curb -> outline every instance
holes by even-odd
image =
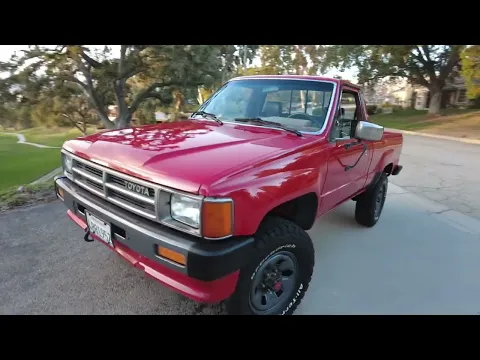
[[[384,129],[388,131],[399,132],[403,134],[427,137],[440,139],[454,141],[471,144],[480,145],[480,140],[476,139],[461,138],[448,136],[431,134],[427,133],[423,133],[410,131],[397,129],[387,128]]]
[[[34,185],[40,183],[45,182],[51,179],[56,175],[62,172],[62,167],[58,167],[52,171],[36,180],[30,183],[30,185]]]

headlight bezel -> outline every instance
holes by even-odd
[[[183,232],[192,233],[192,231],[196,233],[196,235],[209,240],[221,240],[233,236],[234,228],[234,203],[233,199],[229,198],[198,197],[198,195],[187,195],[183,193],[178,193],[172,192],[170,195],[170,216],[171,221],[167,221],[167,225],[174,227]],[[198,216],[198,226],[194,226],[176,216],[172,208],[173,203],[172,199],[181,198],[188,198],[188,201],[193,201],[197,202]],[[223,210],[223,214],[218,214],[225,231],[218,236],[209,236],[205,232],[208,230],[204,227],[209,224],[205,221],[206,218],[204,213],[208,210],[211,210],[216,207],[218,211]],[[178,227],[173,225],[172,221],[179,226]],[[224,215],[223,219],[220,215]]]

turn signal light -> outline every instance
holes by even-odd
[[[56,188],[57,190],[57,194],[62,200],[64,197],[64,190],[61,188],[57,186]]]
[[[233,203],[230,199],[226,201],[213,201],[215,202],[204,201],[202,209],[202,236],[209,238],[222,238],[233,234]]]
[[[165,258],[174,262],[182,265],[186,265],[186,259],[185,255],[182,254],[170,249],[164,247],[158,246],[157,249],[157,254],[161,257]]]

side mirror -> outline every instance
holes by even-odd
[[[382,139],[384,131],[384,127],[376,124],[364,121],[359,121],[355,129],[355,138],[362,140],[371,141],[378,141]]]

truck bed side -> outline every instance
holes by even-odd
[[[376,173],[382,173],[384,170],[390,174],[399,163],[400,156],[403,144],[403,134],[389,131],[385,131],[382,140],[371,143],[371,147],[370,150],[372,153],[371,161],[368,170],[366,185],[370,184],[374,178]]]

